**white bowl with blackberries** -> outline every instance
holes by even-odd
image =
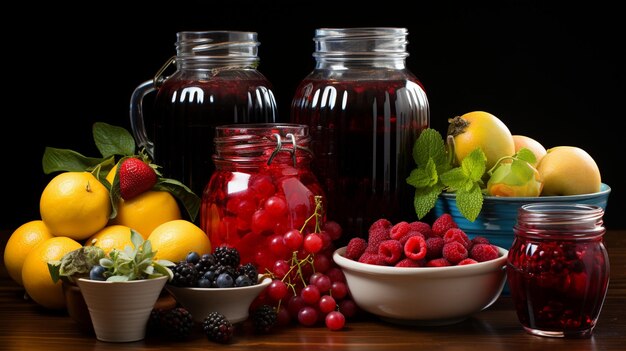
[[[166,290],[171,293],[178,303],[190,312],[195,322],[201,323],[214,312],[218,312],[233,324],[245,321],[248,317],[250,306],[257,296],[271,283],[272,279],[259,274],[255,266],[251,263],[241,263],[239,253],[235,248],[220,246],[215,249],[213,253],[204,253],[190,252],[185,260],[179,262],[172,268],[173,278],[166,286]]]

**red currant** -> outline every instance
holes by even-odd
[[[329,313],[337,308],[337,305],[335,299],[331,296],[329,295],[325,295],[320,298],[319,305],[320,311],[324,313]]]
[[[320,292],[316,285],[308,285],[302,289],[302,291],[300,294],[306,304],[312,305],[317,304],[320,298]]]
[[[334,297],[339,300],[343,299],[344,298],[348,295],[348,289],[347,285],[343,282],[339,281],[336,281],[332,283],[331,288],[331,292]]]
[[[288,287],[287,286],[283,281],[275,279],[270,284],[267,288],[268,295],[273,299],[273,300],[278,301],[286,297],[288,291]]]
[[[345,317],[341,312],[337,311],[332,311],[326,316],[325,321],[327,328],[333,331],[341,330],[345,325]]]
[[[319,234],[315,233],[311,233],[306,235],[304,239],[303,246],[306,251],[313,254],[318,252],[322,249],[323,245],[323,240]]]
[[[328,233],[333,241],[337,240],[341,237],[342,233],[342,229],[340,225],[336,222],[334,221],[328,221],[324,223],[323,230],[327,232],[329,232]]]
[[[298,320],[302,325],[307,326],[312,326],[316,323],[318,318],[318,314],[317,310],[310,306],[306,306],[301,309],[298,313]]]
[[[303,242],[303,237],[300,231],[296,229],[292,229],[284,234],[283,237],[284,242],[287,247],[288,248],[293,251],[299,250]]]
[[[275,218],[283,216],[287,211],[287,204],[284,198],[277,196],[271,196],[266,200],[264,204],[264,208],[268,213],[271,216]]]

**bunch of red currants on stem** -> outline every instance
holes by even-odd
[[[357,312],[358,308],[352,299],[342,271],[332,260],[332,255],[334,250],[333,241],[339,239],[342,233],[341,227],[337,222],[329,221],[323,223],[321,197],[316,196],[316,211],[304,223],[301,230],[295,229],[290,230],[283,235],[283,244],[293,252],[290,260],[277,260],[267,274],[273,278],[272,282],[257,299],[253,305],[269,304],[276,307],[277,317],[277,325],[284,326],[296,321],[302,326],[314,326],[324,323],[329,330],[340,330],[345,326],[346,318],[352,318]],[[315,229],[306,235],[302,234],[311,221],[315,221]]]

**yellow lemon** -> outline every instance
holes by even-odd
[[[65,308],[65,300],[60,280],[54,284],[48,269],[47,262],[55,260],[59,260],[67,253],[78,249],[83,246],[73,239],[66,237],[53,237],[42,242],[35,246],[28,254],[25,259],[21,274],[24,287],[28,295],[37,303],[45,308],[54,309],[60,309]]]
[[[95,246],[100,248],[107,254],[113,249],[123,250],[127,246],[134,248],[131,238],[131,228],[123,225],[111,225],[106,227],[105,227],[88,239],[85,244],[87,246]]]
[[[52,234],[56,236],[65,236],[77,240],[83,240],[89,237],[102,228],[107,224],[111,211],[108,189],[102,184],[89,172],[66,172],[58,175],[51,180],[43,190],[40,201],[40,212],[42,220],[47,226]]]
[[[120,199],[117,210],[117,215],[110,223],[115,224],[124,225],[134,229],[146,239],[155,228],[161,224],[172,220],[181,219],[180,209],[175,199],[169,192],[163,191],[155,191],[149,190],[127,201]]]
[[[162,224],[153,230],[148,239],[152,244],[153,251],[157,251],[155,258],[169,260],[175,263],[185,259],[188,253],[192,251],[202,254],[211,252],[211,243],[204,231],[191,222],[184,220],[174,220]]]
[[[40,220],[34,220],[23,224],[14,231],[9,238],[4,251],[4,262],[7,270],[10,277],[20,285],[23,285],[22,280],[22,269],[26,255],[38,244],[48,239],[53,237],[44,223]]]

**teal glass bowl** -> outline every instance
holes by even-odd
[[[600,192],[579,195],[528,197],[507,197],[485,196],[482,209],[475,221],[471,222],[461,214],[456,205],[456,195],[452,193],[444,193],[440,195],[433,210],[435,218],[445,213],[449,213],[460,228],[471,238],[478,236],[484,236],[494,245],[507,249],[511,247],[514,236],[513,227],[516,223],[518,210],[522,205],[530,203],[564,203],[597,205],[606,210],[608,199],[611,189],[607,184],[602,183]]]

